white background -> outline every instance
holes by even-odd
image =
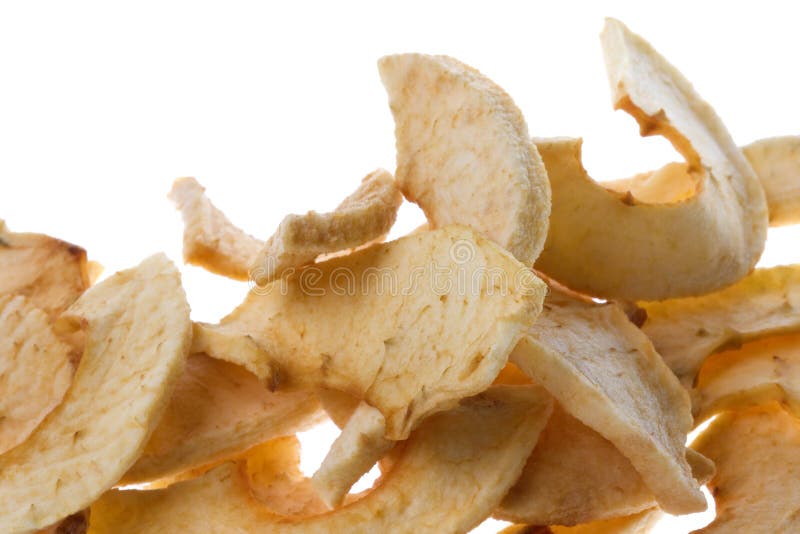
[[[611,109],[598,38],[604,16],[616,16],[647,38],[693,82],[701,94],[713,104],[739,143],[767,136],[800,133],[799,10],[790,2],[646,2],[437,3],[406,1],[393,4],[301,4],[277,7],[260,2],[158,2],[104,3],[7,2],[0,4],[0,215],[13,230],[46,232],[81,245],[110,272],[136,263],[159,249],[180,261],[181,220],[165,197],[174,178],[191,174],[207,186],[210,197],[238,224],[256,236],[267,238],[286,213],[331,209],[374,167],[394,168],[393,124],[374,64],[382,54],[407,51],[450,54],[482,70],[510,93],[526,116],[532,136],[584,136],[586,166],[598,180],[620,177],[655,167],[678,157],[661,138],[640,139],[633,119]],[[215,277],[193,267],[182,268],[195,320],[216,320],[241,300],[247,286]],[[796,228],[771,233],[765,264],[800,261]],[[307,436],[306,467],[313,470],[331,437],[330,427]],[[394,233],[400,235],[423,220],[417,209],[406,204]],[[662,532],[677,532],[684,527],[670,523]],[[497,531],[497,522],[482,528],[483,533]]]

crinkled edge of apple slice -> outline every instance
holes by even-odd
[[[719,289],[742,278],[751,270],[763,251],[768,223],[768,208],[763,188],[755,173],[710,106],[697,95],[690,83],[643,39],[629,31],[622,23],[609,18],[601,38],[615,107],[627,111],[639,122],[643,135],[663,134],[686,159],[688,171],[702,176],[702,185],[696,195],[672,204],[644,204],[627,195],[608,190],[590,178],[581,164],[581,141],[576,139],[536,140],[551,182],[553,197],[550,232],[535,268],[574,289],[595,296],[633,300],[653,300],[702,294]]]

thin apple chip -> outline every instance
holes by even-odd
[[[800,420],[774,404],[719,415],[691,446],[716,463],[716,474],[708,485],[716,503],[716,517],[710,525],[696,532],[706,534],[735,532],[740,533],[760,532],[777,533],[792,533],[800,531],[800,518],[798,514],[798,473],[800,469]]]
[[[379,410],[386,419],[386,438],[404,440],[419,421],[430,414],[453,407],[459,399],[480,392],[490,385],[507,361],[508,354],[538,314],[547,288],[530,270],[497,245],[462,227],[451,227],[409,236],[311,266],[295,275],[250,292],[244,302],[217,326],[229,332],[249,334],[271,356],[271,367],[279,371],[281,388],[328,388],[347,392]]]
[[[188,359],[186,369],[177,384],[164,414],[140,457],[119,484],[137,484],[171,477],[227,459],[267,440],[305,430],[322,420],[322,411],[313,393],[301,391],[272,393],[265,388],[253,374],[238,366],[200,354],[194,354]]]
[[[220,360],[224,360],[243,367],[259,378],[266,388],[273,392],[277,389],[279,381],[279,374],[270,366],[268,350],[260,346],[250,335],[229,332],[214,325],[203,323],[193,323],[192,354],[204,354]]]
[[[745,344],[740,349],[722,352],[712,355],[701,368],[693,394],[694,410],[696,414],[696,423],[702,422],[718,412],[743,408],[776,401],[786,406],[796,415],[800,417],[800,334],[767,338]]]
[[[73,375],[80,353],[56,335],[46,313],[33,305],[27,297],[7,295],[0,297],[0,454],[23,442],[41,422],[62,400],[72,381]]]
[[[52,320],[74,302],[89,286],[89,269],[87,265],[86,252],[81,248],[46,235],[29,233],[12,233],[0,220],[0,295],[22,295],[28,297],[33,306],[44,310]]]
[[[396,123],[397,157],[396,179],[405,196],[422,208],[432,228],[439,228],[454,223],[467,225],[509,250],[523,263],[531,265],[541,251],[547,234],[550,209],[550,186],[545,168],[535,146],[531,143],[523,116],[512,100],[502,89],[476,70],[452,58],[417,54],[386,56],[379,61],[380,75],[389,97],[389,103]]]
[[[739,282],[718,292],[699,297],[666,300],[661,302],[638,303],[647,312],[647,319],[642,327],[668,365],[687,388],[692,386],[696,376],[706,358],[711,354],[742,343],[762,337],[800,331],[800,265],[758,269]]]
[[[183,252],[185,262],[202,267],[208,271],[238,280],[248,280],[250,268],[265,243],[246,233],[232,223],[222,211],[212,204],[205,194],[205,189],[194,178],[188,177],[175,180],[169,197],[181,212],[184,221]]]
[[[181,374],[190,345],[191,329],[188,304],[181,286],[179,273],[164,255],[155,255],[135,268],[120,272],[90,289],[62,315],[62,320],[74,329],[86,324],[85,349],[71,387],[58,407],[51,412],[27,440],[0,457],[0,514],[5,529],[12,532],[44,528],[86,507],[117,482],[142,452],[169,399],[172,388]]]
[[[394,224],[403,197],[391,174],[386,170],[378,169],[365,177],[357,190],[349,196],[332,212],[322,214],[312,211],[304,215],[289,215],[284,218],[276,232],[265,244],[252,267],[251,274],[257,284],[264,285],[314,261],[318,256],[353,249],[368,243],[381,242]]]
[[[615,107],[627,111],[640,123],[642,134],[666,136],[686,160],[686,172],[697,175],[702,184],[697,194],[674,203],[641,203],[631,195],[609,191],[588,176],[581,162],[581,141],[577,139],[536,140],[552,184],[552,224],[537,269],[576,290],[596,296],[632,300],[653,300],[703,294],[736,282],[750,271],[763,251],[768,223],[768,206],[759,179],[711,107],[698,96],[689,82],[645,41],[617,21],[609,18],[601,38]]]
[[[668,512],[680,514],[703,510],[706,504],[685,457],[684,444],[692,425],[689,396],[659,356],[646,336],[630,322],[622,310],[614,304],[597,305],[552,289],[545,302],[542,314],[512,352],[511,361],[550,392],[571,415],[609,440],[629,459],[662,507]]]
[[[513,525],[503,530],[498,534],[649,534],[664,515],[659,508],[651,508],[632,515],[607,519],[575,526],[552,526],[548,527],[531,525]]]
[[[195,532],[221,526],[236,532],[282,532],[315,533],[344,532],[417,532],[422,528],[446,532],[466,532],[487,517],[519,474],[550,414],[552,400],[543,389],[532,386],[496,386],[477,396],[463,400],[458,407],[426,419],[405,443],[392,468],[367,494],[350,504],[331,512],[311,517],[290,517],[277,515],[269,508],[271,499],[261,503],[252,484],[269,485],[271,480],[255,480],[253,470],[230,464],[220,466],[198,479],[176,484],[166,489],[144,492],[115,490],[107,493],[92,508],[91,534],[147,532]],[[269,472],[279,475],[294,468],[291,464],[282,469],[269,464]],[[279,450],[289,461],[297,461],[292,456]]]
[[[764,188],[769,208],[769,217],[771,226],[777,226],[800,223],[800,136],[785,136],[763,139],[743,147],[743,152],[758,175]]]
[[[385,420],[381,412],[361,401],[345,425],[339,437],[335,440],[322,464],[312,477],[312,483],[325,504],[332,509],[341,505],[352,485],[391,449],[395,442],[385,438]]]
[[[621,515],[630,514],[654,506],[655,499],[627,458],[610,442],[557,406],[544,430],[520,477],[492,515],[497,519],[535,525],[574,525]]]
[[[493,514],[496,518],[514,522],[541,525],[576,525],[630,515],[657,506],[655,498],[629,460],[608,440],[567,413],[557,405],[520,477]],[[698,453],[687,448],[685,454],[695,479],[701,484],[707,482],[713,474],[713,465]]]

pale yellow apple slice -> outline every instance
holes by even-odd
[[[396,124],[397,158],[396,180],[407,199],[418,204],[425,213],[432,229],[456,223],[469,226],[509,250],[523,263],[531,265],[542,249],[547,232],[550,209],[550,186],[540,156],[530,140],[523,116],[512,100],[500,87],[476,70],[450,57],[415,54],[385,56],[379,62],[379,70]]]
[[[62,320],[74,329],[86,324],[86,346],[71,387],[60,405],[50,413],[26,441],[0,457],[0,515],[4,531],[19,532],[44,528],[88,506],[116,483],[141,454],[150,435],[157,425],[182,371],[190,348],[191,326],[188,307],[178,271],[164,255],[156,255],[142,262],[138,267],[118,273],[90,289],[63,314]]]
[[[703,294],[736,282],[750,271],[761,255],[766,237],[768,210],[763,189],[757,176],[711,107],[698,96],[688,81],[650,46],[617,20],[609,19],[601,37],[615,107],[627,111],[639,122],[644,135],[664,135],[685,158],[688,172],[702,182],[697,193],[674,203],[640,203],[631,195],[610,191],[591,179],[581,164],[580,139],[536,140],[551,182],[553,198],[550,232],[536,268],[571,288],[595,296],[632,300],[653,300]]]
[[[727,412],[719,416],[693,443],[692,447],[715,462],[717,472],[708,485],[716,503],[716,517],[710,525],[695,532],[706,534],[739,532],[791,533],[800,531],[800,519],[797,510],[800,481],[800,420],[774,403],[741,411]]]
[[[667,300],[660,302],[642,302],[638,304],[646,313],[647,317],[642,328],[666,363],[688,389],[692,386],[696,376],[706,358],[713,353],[750,341],[769,336],[800,331],[800,264],[758,269],[737,283],[720,291],[703,296]]]

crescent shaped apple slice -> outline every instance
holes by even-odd
[[[688,81],[643,39],[629,31],[621,22],[609,18],[601,36],[615,108],[627,111],[639,122],[643,135],[664,135],[686,159],[686,171],[696,176],[700,183],[697,193],[680,201],[665,203],[643,203],[629,195],[611,191],[591,179],[581,164],[581,139],[547,139],[536,143],[550,178],[553,202],[550,229],[543,252],[536,263],[537,269],[576,290],[600,297],[634,300],[655,300],[708,293],[736,282],[752,269],[764,248],[769,211],[760,181],[712,108],[700,98]]]
[[[506,92],[478,71],[450,57],[418,54],[403,54],[383,57],[379,62],[380,76],[388,94],[390,107],[396,124],[397,163],[396,180],[405,197],[418,204],[425,214],[432,229],[452,224],[462,224],[470,227],[509,250],[521,262],[530,265],[540,253],[546,237],[550,210],[550,186],[540,157],[530,140],[526,124],[520,111]]]
[[[553,399],[538,386],[494,386],[478,396],[463,400],[455,409],[430,417],[411,436],[398,453],[392,467],[370,491],[353,502],[331,512],[314,515],[282,515],[283,502],[302,500],[297,494],[308,496],[307,479],[295,480],[280,491],[274,491],[295,469],[297,455],[279,451],[270,453],[268,441],[260,457],[256,451],[239,464],[227,463],[196,479],[175,484],[165,489],[150,491],[109,491],[92,506],[90,534],[127,533],[191,532],[350,533],[394,532],[399,533],[443,532],[466,533],[489,515],[517,478],[551,413]]]
[[[62,314],[58,327],[64,331],[85,327],[85,349],[72,383],[60,405],[48,415],[26,441],[0,456],[0,512],[2,532],[24,532],[44,528],[87,507],[115,484],[137,460],[158,423],[184,367],[191,343],[189,308],[177,269],[162,253],[142,262],[138,267],[119,272],[88,290]]]

